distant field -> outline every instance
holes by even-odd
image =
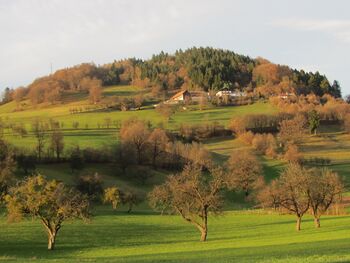
[[[217,162],[221,163],[226,161],[232,153],[234,154],[236,150],[246,149],[250,149],[250,147],[241,142],[239,139],[234,139],[231,137],[224,138],[208,140],[204,145],[209,151],[211,151],[214,158]],[[276,160],[262,156],[258,156],[263,166],[263,170],[265,178],[268,181],[272,179],[277,177],[283,168],[285,164],[285,162],[281,160]]]
[[[74,114],[69,113],[71,108],[82,107],[89,104],[87,100],[86,94],[66,94],[64,97],[65,104],[48,106],[40,105],[36,108],[27,107],[22,111],[16,111],[16,106],[14,102],[0,106],[0,117],[3,121],[13,123],[22,123],[29,132],[27,137],[14,136],[10,131],[5,131],[5,137],[12,143],[18,146],[33,147],[36,142],[30,133],[32,123],[37,119],[44,121],[48,121],[51,119],[60,123],[64,132],[66,148],[76,145],[83,147],[100,147],[105,144],[109,144],[118,140],[118,129],[112,124],[108,130],[106,127],[106,119],[110,119],[112,123],[120,123],[125,120],[134,117],[144,120],[150,121],[152,125],[156,126],[161,124],[171,130],[175,130],[183,123],[195,124],[204,121],[212,122],[217,121],[222,124],[227,125],[230,119],[234,116],[239,116],[247,114],[260,113],[272,114],[277,111],[270,104],[266,103],[257,103],[252,105],[231,107],[210,108],[202,111],[195,107],[189,107],[187,110],[178,112],[172,116],[171,121],[166,121],[152,106],[147,106],[138,111],[106,111],[86,112]],[[147,92],[135,86],[112,86],[104,89],[105,96],[122,96],[127,97]],[[79,128],[73,129],[73,122],[79,122]]]
[[[328,166],[331,169],[339,173],[345,180],[348,186],[350,183],[350,135],[337,131],[335,132],[323,132],[315,136],[306,136],[300,148],[304,158],[308,159],[317,157],[320,158],[329,158],[331,162]],[[219,162],[222,162],[227,160],[231,153],[239,149],[249,149],[249,147],[238,140],[230,137],[223,138],[208,140],[203,144],[211,151],[215,160]],[[281,160],[276,160],[264,157],[260,157],[265,173],[265,177],[267,180],[277,177],[285,164],[285,162]]]
[[[123,86],[117,85],[119,86],[114,86],[106,87],[104,90],[103,94],[106,96],[124,96],[128,97],[130,96],[134,96],[138,94],[144,94],[148,92],[145,90],[143,90],[139,87],[135,86],[131,86],[127,85]]]
[[[175,125],[181,123],[199,123],[205,121],[216,121],[222,124],[227,125],[230,119],[235,116],[241,116],[249,114],[272,114],[277,112],[277,109],[270,105],[272,104],[259,102],[251,105],[242,106],[220,107],[205,110],[201,111],[200,110],[179,112],[173,117]]]
[[[350,135],[339,131],[336,127],[331,127],[332,132],[325,131],[315,136],[311,136],[301,145],[301,149],[303,153],[304,157],[308,159],[317,157],[320,158],[327,158],[331,160],[331,165],[330,163],[329,168],[339,173],[346,181],[347,187],[350,183]]]

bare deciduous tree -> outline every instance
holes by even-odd
[[[156,111],[160,114],[168,121],[172,118],[171,117],[175,112],[175,107],[167,104],[161,103],[156,107]]]
[[[134,97],[134,102],[136,109],[137,107],[139,111],[140,110],[142,106],[144,101],[144,98],[141,94]]]
[[[228,179],[229,189],[240,189],[244,192],[247,197],[250,191],[255,188],[255,186],[261,179],[262,175],[262,168],[259,162],[253,154],[248,151],[244,150],[240,150],[238,151],[234,151],[231,155],[229,159],[226,164],[228,171],[229,176]]]
[[[143,200],[143,196],[139,193],[136,192],[132,190],[127,190],[125,191],[121,191],[120,193],[121,201],[123,205],[127,205],[128,207],[127,213],[131,213],[132,210],[134,206],[140,204]]]
[[[303,157],[302,153],[300,153],[298,147],[294,144],[289,144],[287,147],[287,149],[283,157],[285,160],[291,163],[300,163],[302,161]]]
[[[294,143],[298,143],[302,140],[306,133],[307,125],[307,119],[302,115],[297,115],[297,116],[290,120],[283,120],[279,125],[279,137],[282,143],[285,144]]]
[[[235,117],[230,120],[230,126],[229,126],[232,131],[233,132],[238,136],[246,132],[247,124],[244,118],[242,117]]]
[[[308,195],[309,193],[310,206],[311,212],[314,218],[315,227],[318,228],[320,227],[320,219],[321,215],[325,213],[329,208],[333,204],[340,201],[341,197],[344,187],[342,182],[338,175],[330,170],[326,169],[313,169],[310,174],[309,182],[308,183],[309,188]]]
[[[297,218],[296,229],[298,232],[301,228],[301,221],[304,214],[309,210],[310,206],[310,202],[308,192],[309,191],[308,184],[309,177],[308,172],[306,169],[297,164],[289,164],[287,168],[283,171],[280,177],[272,181],[271,184],[264,188],[258,196],[259,202],[264,206],[272,207],[276,208],[279,207],[284,209],[291,213],[295,214]]]
[[[37,141],[37,145],[36,148],[38,156],[38,159],[41,160],[45,145],[46,137],[46,129],[43,123],[37,120],[33,123],[33,132],[35,137]]]
[[[55,152],[57,160],[60,160],[61,154],[63,152],[64,146],[64,138],[63,134],[59,129],[55,129],[52,133],[50,138],[51,144],[51,149]]]
[[[131,143],[135,148],[137,154],[137,158],[138,164],[142,164],[142,155],[147,143],[149,135],[149,131],[144,122],[142,121],[134,120],[136,121],[131,121],[123,124],[123,126],[120,131],[120,135],[122,143]]]
[[[65,220],[77,218],[86,219],[89,217],[89,202],[85,197],[72,189],[68,189],[65,185],[54,180],[52,181],[48,181],[42,176],[39,175],[34,177],[29,177],[23,181],[19,182],[17,186],[10,188],[9,194],[6,196],[6,200],[8,215],[10,221],[16,221],[20,220],[26,215],[40,219],[48,235],[48,249],[53,250],[55,246],[57,234]]]
[[[23,87],[19,87],[15,89],[13,93],[13,99],[16,103],[17,110],[19,107],[21,102],[24,98],[26,94],[27,90]]]
[[[16,163],[13,152],[9,145],[2,140],[0,140],[0,200],[7,191],[9,186],[12,182],[14,178],[14,172],[16,167]]]
[[[203,174],[200,168],[194,165],[187,165],[181,173],[169,176],[164,184],[156,187],[149,195],[150,205],[156,210],[174,212],[179,214],[183,219],[197,227],[201,234],[200,241],[206,241],[208,230],[208,217],[210,213],[215,214],[221,212],[223,201],[221,194],[221,190],[225,187],[226,174],[219,168],[212,169],[209,175]]]
[[[91,79],[92,78],[84,78],[81,82],[81,86],[84,90],[88,90],[89,92],[89,98],[91,103],[96,104],[101,100],[102,94],[102,81],[95,78]]]
[[[148,143],[149,142],[152,154],[152,164],[155,169],[157,166],[157,159],[162,152],[165,151],[166,146],[169,141],[169,139],[166,133],[163,129],[157,128],[153,130],[148,139]]]
[[[348,133],[350,133],[350,114],[346,114],[348,115],[345,115],[343,122],[344,130]]]

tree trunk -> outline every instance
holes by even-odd
[[[320,228],[320,218],[319,217],[315,217],[314,219],[314,223],[316,228]]]
[[[207,237],[208,228],[207,223],[208,214],[207,216],[207,210],[205,209],[203,217],[203,227],[200,229],[201,233],[201,237],[200,241],[206,241]]]
[[[55,241],[57,232],[51,232],[49,233],[48,234],[48,250],[53,250],[55,246]]]
[[[129,204],[128,210],[127,213],[131,213],[133,206],[133,204]]]
[[[153,166],[155,170],[156,168],[156,162],[157,154],[157,150],[156,146],[154,146],[153,152],[152,163]]]
[[[58,162],[60,159],[60,150],[56,149],[56,155]]]
[[[301,230],[301,218],[299,215],[297,218],[296,226],[296,230],[299,231]]]
[[[141,165],[142,163],[142,161],[141,154],[142,156],[141,149],[139,149],[138,148],[137,153],[138,159],[137,157],[138,161],[138,165]]]
[[[203,228],[201,231],[201,236],[200,241],[204,241],[202,242],[206,241],[207,235],[207,228]]]

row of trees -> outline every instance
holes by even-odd
[[[335,99],[334,97],[327,95],[321,97],[313,94],[310,94],[306,96],[300,96],[294,97],[290,99],[281,99],[276,97],[270,98],[270,102],[278,108],[280,112],[293,115],[300,114],[306,114],[311,111],[315,110],[319,115],[321,120],[325,121],[325,122],[329,121],[334,122],[339,122],[343,121],[345,116],[350,113],[350,105],[341,99]]]
[[[333,205],[340,201],[343,190],[343,183],[337,174],[329,170],[308,169],[296,164],[291,164],[282,172],[280,177],[268,184],[264,182],[259,165],[248,153],[241,156],[237,154],[230,157],[225,170],[221,167],[210,167],[206,172],[198,166],[190,163],[178,174],[170,175],[163,184],[155,187],[148,196],[150,206],[157,211],[179,214],[184,220],[194,225],[201,232],[200,241],[206,241],[208,232],[208,219],[210,215],[220,214],[223,210],[225,190],[244,190],[247,196],[249,188],[255,190],[253,198],[257,204],[266,209],[274,209],[282,212],[285,211],[296,215],[297,219],[296,230],[301,230],[301,221],[304,214],[309,212],[313,215],[316,228],[320,227],[320,217]]]
[[[344,190],[343,184],[339,176],[330,170],[326,169],[307,169],[297,164],[290,164],[282,173],[279,178],[275,179],[258,194],[258,200],[263,207],[269,207],[280,208],[288,212],[293,214],[297,217],[296,230],[301,230],[301,221],[304,214],[310,211],[314,218],[316,228],[320,228],[320,218],[330,207],[332,205],[341,200],[341,195]]]

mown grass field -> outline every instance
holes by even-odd
[[[324,217],[321,222],[322,227],[316,230],[310,217],[306,217],[302,225],[302,231],[298,233],[294,230],[294,217],[289,215],[261,214],[257,211],[226,212],[218,217],[209,219],[209,230],[208,241],[204,243],[198,241],[199,235],[194,227],[186,223],[178,216],[163,216],[144,211],[137,211],[132,214],[127,214],[121,211],[113,213],[109,207],[97,207],[96,215],[91,222],[86,224],[79,222],[69,223],[64,226],[59,234],[55,251],[46,251],[46,234],[38,221],[29,221],[8,225],[3,217],[0,221],[0,261],[31,262],[346,262],[350,262],[349,244],[350,240],[349,233],[350,217]]]

